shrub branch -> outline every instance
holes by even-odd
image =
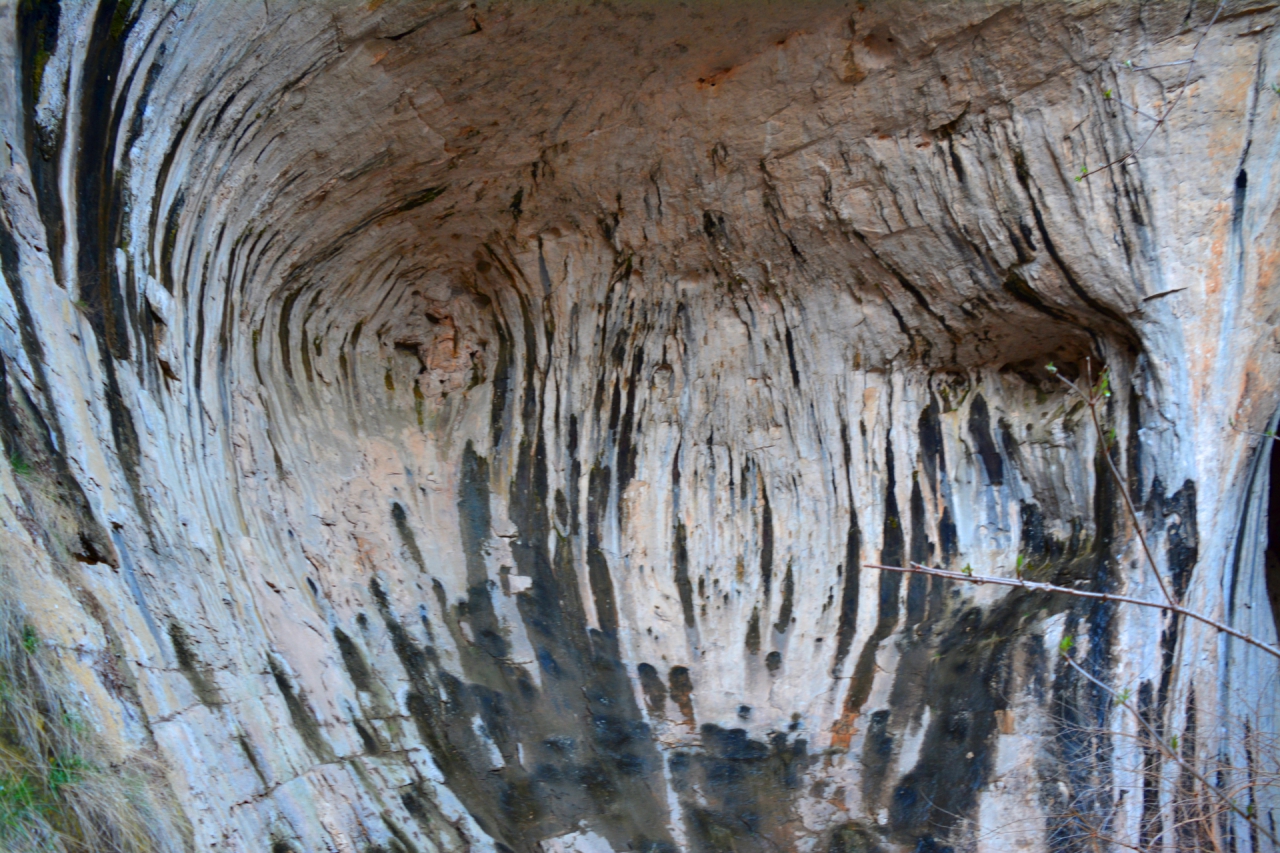
[[[1016,578],[969,574],[913,563],[908,566],[892,566],[866,562],[865,568],[903,573],[927,575],[979,585],[987,583],[1020,588],[1035,592],[1057,593],[1082,598],[1117,602],[1164,610],[1195,620],[1243,641],[1275,657],[1280,658],[1280,648],[1261,641],[1244,632],[1192,610],[1178,605],[1144,600],[1134,597],[1074,588]]]
[[[1189,84],[1198,51],[1220,15],[1225,2],[1219,2],[1209,23],[1194,46],[1192,54],[1188,60],[1134,68],[1130,70],[1143,70],[1182,64],[1187,64],[1187,71],[1181,87],[1166,110],[1157,117],[1147,116],[1155,122],[1150,130],[1139,145],[1126,154],[1102,166],[1081,172],[1076,178],[1077,183],[1100,171],[1108,170],[1133,158],[1144,149],[1155,133],[1167,120],[1179,103]]]

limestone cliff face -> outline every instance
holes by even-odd
[[[1270,442],[1277,417],[1280,287],[1280,17],[1272,4],[1226,1],[1183,88],[1190,52],[1215,11],[1207,4],[746,4],[1,2],[0,338],[3,526],[15,597],[54,643],[105,737],[160,758],[200,850],[816,851],[1077,849],[1061,817],[1085,792],[1122,827],[1142,819],[1144,793],[1121,794],[1133,741],[1072,735],[1078,725],[1132,731],[1135,724],[1059,659],[1062,635],[1098,678],[1141,694],[1152,719],[1176,733],[1246,700],[1275,708],[1274,665],[1212,635],[1144,610],[875,572],[865,562],[934,564],[1157,597],[1103,454],[1122,468],[1166,580],[1187,603],[1267,639],[1276,635],[1265,582]],[[1111,369],[1107,450],[1047,362],[1071,376]],[[1177,96],[1179,106],[1134,158],[1077,182],[1073,177],[1134,150]]]

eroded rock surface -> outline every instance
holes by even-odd
[[[1276,636],[1265,570],[1270,441],[1276,418],[1280,40],[1272,3],[1224,2],[1188,76],[1185,63],[1216,10],[1205,4],[819,4],[23,3],[0,4],[4,143],[0,426],[13,471],[2,472],[7,559],[30,567],[15,594],[60,648],[106,735],[160,757],[201,850],[805,851],[1082,849],[1062,816],[1081,802],[1139,822],[1143,793],[1115,800],[1130,740],[1089,737],[1080,726],[1132,731],[1134,722],[1060,660],[1061,636],[1096,677],[1133,691],[1168,731],[1185,731],[1237,700],[1274,708],[1273,664],[1155,611],[881,573],[862,564],[919,562],[1157,597],[1104,454],[1121,468],[1166,581],[1184,601],[1265,639]],[[1074,377],[1110,369],[1104,448],[1081,405],[1044,366]],[[1143,145],[1119,166],[1074,179]],[[1173,97],[1178,108],[1145,140]]]

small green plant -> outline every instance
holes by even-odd
[[[1110,383],[1110,368],[1104,368],[1099,377],[1094,387],[1094,397],[1108,398],[1111,396]]]
[[[1059,652],[1066,655],[1071,652],[1075,645],[1074,637],[1068,634],[1064,634],[1059,643]]]
[[[81,736],[89,731],[82,718],[78,715],[68,710],[64,710],[62,716],[62,723],[70,731]]]
[[[39,646],[39,640],[34,628],[29,625],[24,625],[22,632],[22,645],[28,654],[34,654]]]
[[[16,476],[21,477],[25,477],[29,476],[33,473],[33,469],[30,463],[23,458],[20,452],[15,451],[10,455],[9,460],[11,468]]]
[[[60,755],[51,762],[48,777],[49,790],[56,796],[64,786],[72,785],[81,780],[86,773],[95,769],[92,765],[76,755]]]

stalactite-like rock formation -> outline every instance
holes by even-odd
[[[1194,626],[1110,604],[881,573],[862,564],[913,562],[1158,597],[1104,454],[1122,470],[1166,582],[1184,602],[1266,639],[1276,636],[1266,579],[1270,443],[1277,416],[1280,135],[1280,29],[1274,5],[1227,0],[1188,71],[1185,63],[1215,12],[1208,4],[551,4],[32,2],[1,3],[0,339],[3,527],[12,596],[73,676],[95,730],[128,756],[152,755],[199,849],[238,851],[661,851],[1078,850],[1067,813],[1081,807],[1134,827],[1156,794],[1124,775],[1134,754],[1134,721],[1062,661],[1063,635],[1090,674],[1134,694],[1163,731],[1188,733],[1244,703],[1274,715],[1274,663]],[[1073,377],[1110,369],[1105,443],[1046,363]],[[1177,96],[1178,107],[1135,156],[1077,182],[1075,176],[1135,150]]]

